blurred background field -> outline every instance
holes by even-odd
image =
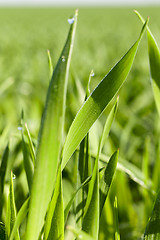
[[[17,181],[16,186],[17,191],[16,198],[18,209],[26,193],[25,177],[22,173],[22,154],[20,150],[21,142],[21,136],[18,130],[22,109],[24,110],[25,118],[31,132],[35,146],[38,133],[40,121],[45,101],[45,97],[49,81],[49,72],[47,50],[50,51],[53,62],[53,66],[55,66],[66,38],[69,27],[67,20],[74,12],[74,8],[0,8],[0,114],[0,154],[2,157],[3,150],[9,138],[11,148],[10,159],[10,165],[17,177],[17,179],[22,177],[23,181]],[[134,13],[132,8],[80,8],[78,22],[77,30],[70,71],[67,104],[66,114],[67,118],[66,125],[66,132],[70,124],[83,101],[87,82],[91,70],[94,70],[95,75],[92,79],[91,86],[92,90],[138,38],[142,25]],[[119,93],[120,101],[118,110],[114,124],[104,151],[109,156],[115,149],[120,148],[120,157],[134,164],[141,169],[143,169],[143,159],[149,158],[148,170],[149,177],[154,180],[154,190],[158,189],[159,181],[157,177],[160,172],[157,167],[156,162],[159,150],[159,141],[160,125],[153,97],[150,80],[147,51],[147,42],[145,36],[138,51],[133,67],[129,76]],[[109,199],[113,199],[116,192],[118,197],[119,207],[120,232],[124,239],[137,239],[143,232],[152,208],[154,197],[137,185],[124,174],[117,172],[117,173]],[[152,8],[137,8],[137,10],[145,17],[150,16],[149,25],[160,47],[160,7]],[[98,138],[101,133],[101,124],[97,123],[95,130],[97,134],[93,134],[92,143],[93,148],[97,146]],[[105,215],[103,220],[101,238],[99,239],[104,239],[103,232],[106,228],[104,224],[112,225],[112,213],[110,212],[107,219]],[[99,121],[103,123],[112,104],[112,102]],[[108,239],[114,239],[109,234],[112,230],[108,227],[106,230],[108,233]],[[65,183],[67,187],[73,188],[68,183]]]

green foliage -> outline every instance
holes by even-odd
[[[68,19],[70,27],[67,39],[58,61],[55,66],[55,54],[52,60],[52,51],[48,50],[48,75],[50,79],[45,105],[42,92],[46,87],[46,75],[42,73],[43,81],[29,83],[38,91],[37,96],[33,97],[28,100],[21,98],[19,107],[24,104],[24,112],[27,117],[28,126],[22,115],[18,129],[19,133],[14,129],[10,128],[12,121],[14,127],[16,117],[12,110],[5,111],[2,103],[1,110],[5,117],[2,123],[0,140],[1,146],[0,181],[0,239],[4,240],[37,239],[74,240],[72,239],[99,240],[127,239],[134,240],[144,234],[144,239],[160,239],[159,234],[160,225],[159,192],[159,153],[160,149],[159,138],[159,126],[156,114],[150,112],[154,109],[153,98],[151,102],[150,86],[143,82],[141,77],[144,73],[141,65],[134,66],[133,72],[129,75],[140,43],[146,28],[147,30],[151,76],[155,103],[159,112],[159,72],[160,54],[155,39],[148,27],[148,19],[144,22],[139,38],[119,61],[117,56],[117,62],[107,75],[103,62],[108,66],[112,59],[111,55],[108,63],[102,53],[96,56],[96,68],[101,65],[100,73],[91,71],[88,79],[85,71],[80,71],[85,77],[83,83],[78,72],[88,65],[90,48],[92,52],[92,42],[97,39],[98,34],[88,43],[86,52],[81,67],[76,68],[77,61],[73,61],[77,52],[73,57],[70,74],[69,71],[77,21],[78,10],[75,15]],[[13,87],[14,79],[8,78],[5,83],[1,85],[0,97],[5,98]],[[126,46],[132,38],[127,31],[116,40],[117,49],[126,50],[120,43],[123,37],[127,37]],[[84,38],[81,34],[77,35],[81,40],[85,39],[84,43],[90,35],[87,29]],[[43,108],[43,113],[38,135],[38,124],[35,119],[39,119]],[[13,97],[7,97],[6,108],[13,102]],[[98,52],[100,47],[106,46],[108,37],[105,37],[104,43],[96,47]],[[122,89],[121,87],[128,75],[131,77]],[[12,116],[9,126],[5,120],[8,116]],[[56,33],[54,39],[61,45],[63,37],[55,39]],[[64,16],[56,14],[62,18],[56,21],[59,25]],[[112,33],[114,23],[110,23],[110,29]],[[82,17],[80,26],[85,27]],[[114,99],[118,91],[120,98]],[[27,105],[27,101],[31,101],[33,105]],[[38,72],[41,73],[42,67],[38,67]],[[9,152],[8,140],[11,144]],[[138,29],[134,27],[134,34]],[[138,63],[138,54],[135,62]],[[1,41],[3,47],[5,41]],[[82,13],[86,12],[82,8]],[[101,10],[97,9],[97,14]],[[104,19],[102,19],[104,29]],[[51,35],[51,30],[47,33]],[[113,34],[109,33],[109,38]],[[45,64],[41,65],[45,68]]]

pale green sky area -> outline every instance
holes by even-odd
[[[76,6],[80,6],[87,5],[91,6],[106,5],[130,5],[134,6],[141,5],[160,5],[160,0],[0,0],[0,5],[13,6],[21,5],[22,6],[45,6],[49,5],[58,6],[56,5],[63,6],[72,6],[70,5]]]

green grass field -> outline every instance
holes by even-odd
[[[55,67],[65,42],[69,27],[68,18],[73,15],[75,8],[29,8],[25,9],[19,8],[0,8],[0,15],[0,117],[0,158],[1,160],[7,143],[9,142],[10,150],[5,179],[4,197],[1,199],[0,222],[6,222],[7,216],[7,197],[9,186],[11,169],[16,176],[14,183],[14,190],[16,207],[18,211],[29,194],[29,189],[23,164],[22,144],[22,136],[18,128],[21,124],[21,112],[24,111],[24,120],[27,124],[31,135],[34,147],[37,147],[37,139],[47,91],[50,79],[47,49],[50,52],[54,68]],[[119,149],[118,166],[100,220],[99,240],[114,240],[115,227],[114,200],[116,195],[118,200],[118,224],[121,240],[141,239],[146,227],[160,185],[160,137],[160,125],[151,85],[148,56],[147,37],[145,33],[140,45],[132,68],[127,80],[118,93],[119,97],[119,106],[108,138],[104,146],[100,160],[99,167],[103,167],[104,163],[115,150]],[[64,126],[64,136],[62,142],[64,141],[70,126],[84,100],[88,79],[92,68],[95,76],[91,78],[90,88],[92,92],[100,81],[138,39],[142,24],[134,13],[132,8],[80,8],[70,69],[66,105],[66,118]],[[63,171],[63,185],[64,207],[77,187],[74,183],[76,178],[75,167],[76,152]],[[90,136],[90,148],[92,160],[96,154],[104,123],[116,99],[114,98],[91,129]],[[159,46],[160,46],[160,7],[154,8],[137,8],[144,18],[149,17],[149,26]],[[75,208],[74,203],[66,225],[75,226],[74,218]],[[24,239],[26,220],[23,220],[20,230],[20,239]],[[70,240],[74,239],[69,230],[65,230],[65,240]]]

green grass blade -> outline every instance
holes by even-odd
[[[26,174],[28,185],[30,193],[31,191],[32,182],[33,180],[34,168],[32,160],[30,158],[27,147],[26,143],[24,139],[23,130],[22,131],[22,149],[23,153],[24,167]]]
[[[76,237],[77,240],[94,240],[94,238],[93,238],[85,232],[81,230],[76,229],[70,226],[67,226],[67,230],[68,229],[73,232]]]
[[[125,173],[135,182],[144,188],[149,190],[154,196],[155,194],[155,193],[152,188],[152,181],[149,179],[147,184],[145,184],[145,177],[142,171],[137,167],[131,163],[126,160],[119,157],[119,160],[117,164],[117,169]],[[109,159],[110,158],[103,154],[100,154],[100,161],[106,164],[107,162],[108,164]],[[95,158],[96,158],[96,154],[95,152],[91,152],[91,156]]]
[[[56,182],[53,196],[51,202],[49,206],[49,210],[48,210],[45,224],[44,229],[44,240],[50,240],[54,239],[63,240],[64,238],[64,216],[63,203],[62,184],[61,167],[59,167],[58,174],[56,180]]]
[[[3,193],[5,181],[5,177],[7,168],[7,165],[9,153],[9,145],[8,143],[4,151],[1,162],[0,169],[0,219],[1,219],[3,204]]]
[[[114,206],[115,220],[115,240],[120,240],[119,228],[118,219],[118,210],[117,197],[115,197]]]
[[[148,223],[144,234],[144,239],[147,240],[160,240],[160,190],[159,192],[156,199],[153,210]]]
[[[8,199],[7,212],[7,221],[6,228],[8,237],[10,236],[13,226],[15,222],[16,216],[16,211],[15,200],[13,186],[13,173],[11,172],[10,184],[9,191]],[[15,240],[19,240],[20,239],[18,229],[15,234]]]
[[[36,159],[35,155],[35,151],[32,141],[29,129],[28,128],[27,123],[25,123],[24,126],[24,132],[27,137],[28,141],[29,150],[31,158],[33,162],[34,167],[35,165],[35,157]]]
[[[86,203],[84,210],[83,220],[82,225],[82,230],[86,232],[91,236],[92,236],[94,240],[98,240],[99,224],[99,180],[98,161],[98,153],[96,158],[91,181],[89,185],[89,188]]]
[[[119,151],[115,151],[113,155],[111,157],[106,168],[103,176],[100,182],[100,215],[101,215],[103,208],[104,205],[111,185],[116,168],[118,159]]]
[[[13,240],[17,231],[17,230],[22,222],[23,220],[26,216],[28,212],[29,198],[23,203],[23,204],[20,209],[16,217],[12,230],[10,235],[9,240]]]
[[[154,93],[154,97],[156,105],[159,115],[160,117],[160,70],[159,72],[160,66],[160,51],[157,43],[148,26],[147,28],[148,46],[149,59],[150,67],[150,71],[152,83],[153,93]],[[144,20],[140,14],[136,11],[135,12],[139,18],[142,22],[143,24],[144,22]]]
[[[53,71],[53,66],[51,57],[49,49],[47,52],[48,56],[48,63],[49,67],[50,77],[52,77]]]
[[[77,20],[77,10],[76,12],[73,24],[71,24],[70,29],[67,40],[61,55],[53,73],[51,81],[49,86],[44,112],[42,119],[39,136],[36,158],[35,168],[35,172],[33,180],[31,196],[27,226],[26,235],[26,240],[37,240],[41,231],[42,227],[44,223],[44,218],[53,192],[58,163],[60,156],[62,144],[63,132],[64,124],[65,106],[67,85],[68,79],[69,69],[74,38]]]
[[[119,97],[118,97],[115,103],[110,112],[105,124],[103,132],[101,137],[100,148],[100,154],[101,152],[101,151],[105,143],[109,133],[114,119],[117,111],[118,105]]]
[[[87,99],[83,106],[81,108],[74,120],[69,130],[64,147],[63,152],[63,156],[62,169],[64,168],[67,162],[80,143],[87,133],[91,127],[101,114],[122,85],[130,71],[140,41],[142,37],[147,24],[147,20],[142,29],[139,39],[135,43],[123,57],[112,69],[104,78]]]
[[[66,222],[67,218],[69,212],[71,207],[76,195],[80,189],[81,189],[86,186],[87,186],[90,181],[92,177],[93,176],[89,176],[77,189],[78,190],[73,191],[75,192],[73,193],[71,198],[67,204],[65,208],[64,215],[64,222]],[[100,172],[105,168],[101,168],[100,170],[99,168],[99,172]]]

